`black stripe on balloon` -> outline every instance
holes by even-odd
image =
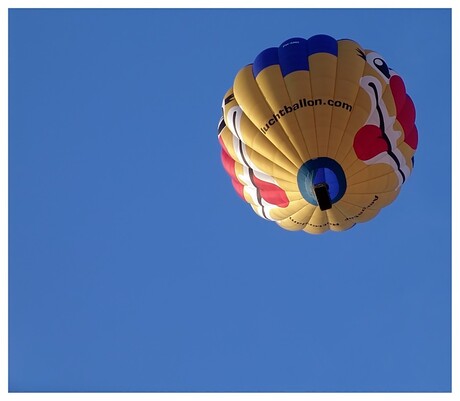
[[[225,98],[224,103],[224,104],[228,104],[230,102],[234,99],[234,94],[232,93],[227,97]]]
[[[244,155],[243,150],[243,143],[241,139],[241,137],[237,129],[236,122],[237,113],[236,110],[233,114],[233,126],[239,140],[239,151],[244,163],[248,169],[249,171],[249,177],[251,182],[256,189],[256,192],[257,200],[262,209],[262,213],[264,217],[264,218],[268,219],[267,215],[266,214],[264,205],[262,204],[262,200],[259,188],[256,185],[254,181],[254,174],[253,170],[249,165]]]
[[[225,122],[223,118],[221,118],[221,119],[218,126],[218,135],[220,134],[225,127],[226,126]]]
[[[358,54],[358,56],[365,60],[366,60],[366,56],[364,52],[359,48],[356,48],[356,50]]]
[[[402,177],[403,183],[404,183],[406,179],[405,175],[401,169],[401,165],[399,160],[393,151],[391,143],[389,138],[385,131],[385,125],[382,111],[379,104],[378,92],[376,87],[374,83],[370,82],[368,85],[373,89],[376,102],[376,109],[378,113],[379,117],[380,124],[380,128],[382,135],[382,137],[385,141],[387,143],[389,156],[394,160],[397,166],[398,170]]]

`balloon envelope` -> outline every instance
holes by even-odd
[[[317,35],[308,39],[290,38],[278,47],[264,49],[252,63],[242,68],[236,75],[233,86],[224,96],[218,131],[222,162],[237,193],[263,218],[274,221],[283,228],[317,234],[330,230],[343,231],[375,217],[382,208],[393,202],[412,171],[418,138],[414,104],[407,94],[403,80],[377,52],[364,49],[357,43],[348,39],[338,40],[326,35]]]

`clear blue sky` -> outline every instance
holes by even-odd
[[[73,391],[267,391],[272,392],[417,391],[451,391],[451,10],[378,10],[157,10],[11,9],[9,19],[9,392]],[[345,232],[315,236],[300,232],[289,232],[256,216],[234,191],[221,163],[217,132],[222,98],[240,67],[252,62],[260,51],[297,35],[307,38],[318,33],[357,40],[364,48],[377,50],[402,77],[416,106],[419,143],[414,171],[397,200],[373,220]]]

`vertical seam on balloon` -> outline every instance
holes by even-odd
[[[263,134],[258,132],[257,135],[264,135],[264,136],[271,145],[279,152],[281,152],[280,150],[274,142],[270,140],[267,136]],[[243,113],[250,123],[251,123],[255,130],[259,131],[259,129],[256,124],[252,121],[250,116],[243,111]],[[294,168],[297,168],[297,166],[287,155],[283,153],[283,155],[291,164]],[[263,157],[267,158],[267,157],[256,151],[252,146],[246,145],[248,147],[259,154]],[[285,172],[286,171],[293,176],[295,175],[289,171],[278,165],[278,167],[282,168]]]
[[[315,141],[316,147],[315,152],[313,152],[316,156],[317,157],[322,156],[319,153],[318,136],[316,126],[316,114],[315,112],[316,106],[314,106],[312,116],[313,114],[313,124],[315,131],[315,136],[316,140]],[[308,78],[310,88],[310,92],[312,96],[312,100],[313,99],[315,98],[313,93],[312,86],[312,76],[311,67],[309,70],[309,80]],[[310,62],[309,57],[310,59],[310,54],[307,53],[307,55],[309,66],[311,65]],[[310,155],[312,152],[309,151]]]
[[[269,172],[264,171],[258,168],[251,167],[255,173],[259,173],[267,175],[271,177],[276,181],[277,185],[281,182],[285,182],[293,185],[296,183],[293,181],[296,177],[296,176],[281,166],[277,165],[280,170],[286,175],[293,177],[293,180],[287,180],[279,175],[275,175],[273,171]],[[247,149],[251,149],[255,153],[259,155],[259,157],[269,160],[258,152],[246,144],[245,142],[241,141],[245,146],[245,151],[247,154]],[[221,147],[228,155],[233,160],[240,165],[243,166],[243,165],[239,160],[235,160],[233,156],[222,146]],[[226,127],[229,132],[231,136],[237,140],[240,141],[238,137],[237,137]],[[292,191],[284,191],[287,193],[295,193]],[[218,135],[220,137],[222,133]],[[239,153],[236,151],[235,149],[235,153]],[[297,191],[294,192],[297,193]]]
[[[338,146],[333,158],[336,159],[337,155],[337,154],[341,148],[342,143],[348,128],[349,123],[353,114],[353,110],[349,116],[346,123]],[[353,103],[353,107],[355,107],[356,101],[358,97],[360,88],[359,81],[358,83],[358,89],[355,96]],[[362,78],[365,69],[366,67],[366,61],[364,58],[364,64],[363,62],[362,70],[360,75]],[[342,160],[345,160],[349,153],[353,147],[354,146],[351,146],[347,153],[344,156]],[[357,46],[357,50],[359,50],[364,51],[358,43],[354,42]]]
[[[291,140],[289,136],[283,126],[281,121],[279,121],[279,127],[283,132],[286,139],[290,142],[298,157],[302,162],[303,160],[298,150],[294,145]],[[254,80],[258,88],[260,93],[261,93],[266,104],[270,110],[273,114],[276,114],[276,111],[272,108],[267,99],[264,93],[260,87],[256,79],[254,77]],[[285,85],[284,78],[281,74],[284,85]],[[288,96],[290,100],[289,92]]]
[[[308,147],[306,142],[297,117],[296,111],[294,111],[294,115],[298,130],[305,148],[308,154],[308,158],[311,158],[310,153],[308,150]],[[283,80],[286,91],[287,94],[291,105],[293,104],[293,102],[290,94],[287,87],[286,82],[283,75]],[[300,159],[304,162],[306,161],[299,154]],[[295,147],[291,140],[291,144],[293,145],[294,149]]]
[[[274,111],[269,104],[264,94],[258,84],[255,78],[253,77],[255,83],[258,90],[260,94],[264,100],[266,105],[271,112],[273,113]],[[242,110],[245,115],[254,127],[258,130],[260,129],[258,127],[251,118],[251,116],[245,113],[243,109]],[[297,165],[288,155],[284,154],[284,155],[292,164],[295,168],[298,168]],[[265,137],[273,146],[279,150],[277,146],[269,137],[265,135]],[[301,158],[296,148],[294,146],[294,149],[299,159],[300,160],[302,159]],[[286,138],[289,139],[286,134],[283,129]],[[235,101],[236,101],[238,105],[238,102],[235,96]]]
[[[338,204],[334,204],[331,209],[325,211],[327,215],[328,223],[329,221],[329,227],[334,226],[332,222],[331,224],[331,218],[332,212],[340,214],[343,218],[344,223],[345,222],[346,216],[340,209],[337,205]],[[336,230],[339,231],[344,231],[342,230]],[[339,225],[340,227],[340,222]],[[332,231],[334,231],[333,229]]]
[[[311,223],[310,223],[313,217],[316,213],[320,213],[320,214],[324,213],[324,212],[320,210],[319,206],[316,206],[312,214],[306,223],[306,227],[305,228],[310,224],[310,225],[315,226]],[[325,226],[326,224],[326,228],[325,231],[329,230],[329,226],[328,221],[326,221]],[[327,215],[326,218],[327,219]]]
[[[300,208],[285,219],[281,220],[282,221],[286,221],[288,220],[293,222],[296,224],[302,225],[305,227],[306,223],[307,225],[309,221],[305,222],[295,220],[292,216],[295,214],[302,212],[305,209],[310,208],[314,205],[308,204],[306,204],[300,207]],[[308,215],[306,218],[309,220],[313,214],[316,208],[317,207],[313,207],[311,214],[308,218]]]
[[[387,172],[386,174],[359,182],[354,183],[348,187],[348,194],[359,195],[367,195],[371,194],[378,195],[378,193],[376,192],[356,192],[356,187],[360,185],[366,184],[373,183],[373,181],[381,179],[385,177],[388,177],[386,181],[386,185],[388,186],[388,179],[395,174],[393,170],[392,172]],[[378,192],[381,193],[391,193],[397,191],[400,187],[401,189],[401,185],[398,184],[397,188],[387,190],[383,192]],[[399,179],[398,182],[399,184]]]
[[[327,138],[326,155],[326,157],[329,153],[329,147],[331,132],[332,124],[334,117],[334,113],[335,109],[333,106],[331,113],[331,115],[329,125],[329,130]],[[337,74],[339,58],[338,47],[338,41],[336,41],[337,43],[337,48],[336,65],[334,79],[334,85],[333,98],[334,100],[336,95],[337,81]]]
[[[226,98],[232,98],[226,103],[230,103],[230,100],[234,100],[236,104],[240,109],[242,113],[247,119],[250,123],[254,129],[259,134],[257,126],[254,123],[250,118],[244,111],[239,104],[237,100],[232,94]],[[248,145],[243,139],[239,132],[237,138],[243,142],[246,148],[250,148],[251,149],[265,159],[269,159],[268,157],[255,150],[252,146]],[[278,165],[277,166],[294,178],[290,183],[295,183],[295,174],[289,171]],[[264,136],[269,143],[273,146],[273,148],[280,152],[276,145],[265,136]],[[292,164],[293,169],[297,169],[295,163],[286,156],[285,156],[287,160]],[[225,110],[223,110],[224,119],[226,116]],[[270,175],[270,174],[261,170],[262,173]],[[230,132],[234,135],[231,129]]]
[[[300,126],[296,111],[294,111],[294,115],[298,130],[305,148],[308,154],[308,158],[311,158],[305,138]],[[285,77],[282,72],[281,66],[279,63],[284,86],[287,94],[291,105],[293,104],[293,101],[290,93],[286,84]],[[299,156],[303,163],[304,161],[300,154]],[[295,145],[291,142],[291,143],[295,149]],[[278,47],[278,52],[280,51],[280,47]],[[290,73],[294,72],[296,71],[292,71]],[[289,75],[288,73],[286,76]]]
[[[275,221],[282,221],[288,219],[293,213],[292,214],[292,210],[294,207],[296,211],[301,209],[305,204],[304,199],[302,198],[300,199],[293,199],[291,200],[289,205],[285,208],[278,208],[274,210],[275,212],[275,216],[271,216],[272,220]],[[299,206],[298,207],[295,205],[299,204]]]
[[[314,107],[313,118],[313,124],[315,128],[316,146],[316,154],[318,158],[319,156],[319,150],[318,137],[318,133],[316,127],[316,115],[315,111],[316,107]],[[313,94],[312,83],[312,76],[311,69],[310,67],[309,78],[310,92],[312,95],[313,100],[316,96]],[[319,211],[319,207],[318,205],[306,223],[307,226],[310,222],[317,208]],[[308,55],[308,59],[309,65],[311,65],[309,59],[310,55]]]

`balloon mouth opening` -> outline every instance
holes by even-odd
[[[346,189],[346,181],[345,174],[340,164],[331,158],[323,157],[319,157],[308,161],[303,164],[299,170],[297,177],[298,186],[303,198],[313,205],[319,206],[322,211],[331,209],[333,204],[339,201],[345,193]]]

